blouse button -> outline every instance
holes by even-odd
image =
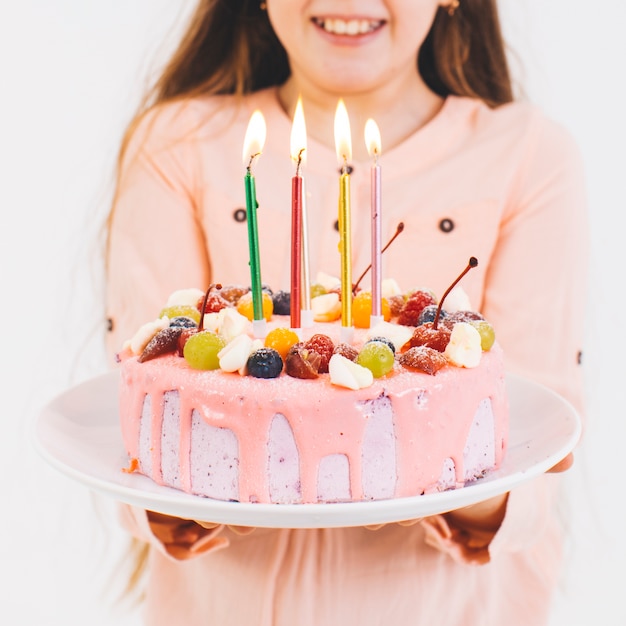
[[[442,232],[447,233],[451,232],[455,227],[455,225],[453,221],[449,218],[443,218],[439,223],[439,228]]]
[[[114,326],[113,318],[107,318],[107,331],[112,333]]]
[[[233,213],[233,217],[235,221],[241,223],[241,222],[245,222],[247,217],[246,212],[246,210],[242,208],[237,208]]]

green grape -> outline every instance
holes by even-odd
[[[470,324],[476,328],[480,335],[481,339],[481,347],[483,351],[489,351],[493,345],[495,340],[495,333],[494,329],[490,323],[484,320],[471,320]]]
[[[196,307],[188,305],[179,305],[163,308],[159,314],[159,317],[167,316],[169,319],[182,316],[192,318],[198,325],[200,321],[200,312]]]
[[[325,295],[327,292],[326,288],[322,285],[318,283],[313,283],[310,287],[310,297],[313,298],[321,295]]]
[[[370,341],[364,345],[357,357],[356,362],[360,365],[370,370],[375,378],[382,377],[392,370],[394,363],[394,353],[387,344],[380,341]]]
[[[186,342],[184,346],[183,355],[190,367],[201,370],[213,370],[219,368],[219,363],[218,354],[226,344],[224,340],[211,331],[203,331],[192,334]]]

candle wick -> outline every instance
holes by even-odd
[[[379,153],[377,149],[375,147],[374,152],[374,163],[376,167],[378,165],[379,157]]]
[[[302,161],[302,156],[306,148],[302,148],[298,153],[296,171],[296,176],[298,176],[299,175]]]
[[[251,171],[252,165],[255,158],[261,155],[261,152],[257,152],[257,153],[251,155],[250,158],[247,168],[248,173],[252,172]]]
[[[341,169],[341,173],[343,174],[347,174],[349,170],[348,169],[347,157],[346,155],[342,155],[343,159],[343,164]]]

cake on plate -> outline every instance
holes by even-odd
[[[250,294],[240,287],[210,287],[206,292],[190,288],[174,293],[154,321],[146,323],[120,350],[120,415],[123,440],[129,457],[129,470],[144,474],[159,484],[201,496],[230,501],[285,504],[344,502],[408,497],[462,487],[502,464],[508,435],[508,413],[503,352],[495,340],[492,326],[476,312],[442,307],[428,290],[390,296],[384,299],[384,318],[369,329],[368,292],[359,292],[353,300],[354,328],[349,342],[337,315],[339,294],[331,292],[312,298],[314,321],[299,330],[289,329],[288,294],[264,292],[263,301],[267,326],[263,338],[253,335]]]

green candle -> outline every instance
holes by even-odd
[[[265,120],[261,112],[257,110],[251,116],[245,136],[243,152],[243,161],[247,168],[244,180],[245,188],[249,250],[249,261],[251,281],[251,290],[253,302],[253,320],[257,322],[264,320],[262,298],[262,289],[258,235],[257,216],[258,204],[256,194],[255,178],[251,172],[253,161],[261,154],[265,140],[266,132]]]
[[[249,260],[251,280],[251,287],[253,302],[253,314],[254,320],[263,320],[262,294],[262,288],[258,237],[257,214],[258,203],[256,197],[255,178],[252,174],[249,166],[244,179],[245,187],[247,218],[249,249]]]

